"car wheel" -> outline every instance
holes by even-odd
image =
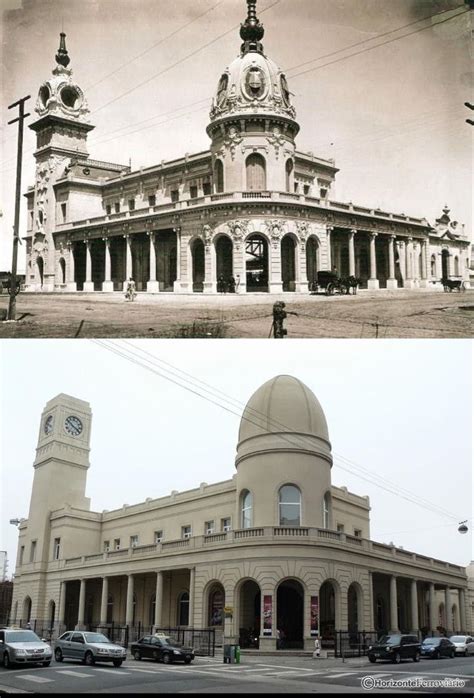
[[[153,660],[156,662],[160,661],[159,660],[159,653],[155,651],[153,653]]]
[[[401,656],[399,652],[396,652],[394,656],[392,661],[396,664],[400,664],[401,660]]]
[[[60,648],[57,648],[55,651],[55,661],[58,662],[62,662],[63,660],[63,656],[62,652]]]
[[[375,663],[376,662],[376,658],[374,657],[369,657],[369,661],[372,663]]]
[[[10,669],[12,665],[11,664],[10,660],[9,655],[6,651],[3,656],[3,665],[5,669]]]
[[[133,653],[133,656],[136,661],[141,661],[142,658],[140,652],[137,650],[136,649]]]
[[[113,663],[114,667],[118,667],[117,668],[121,666],[123,660],[113,660]]]
[[[415,654],[414,658],[413,656],[413,661],[415,662],[419,662],[420,660],[420,653],[417,651]]]
[[[192,658],[186,658],[184,661],[185,664],[190,664],[192,660],[190,659]]]
[[[95,661],[92,652],[88,651],[85,655],[84,659],[84,663],[88,666],[90,666],[94,665]]]
[[[163,663],[168,664],[170,664],[172,661],[171,656],[169,653],[165,653],[163,656]]]
[[[46,661],[42,663],[42,666],[45,667],[49,667],[51,663],[51,661]]]

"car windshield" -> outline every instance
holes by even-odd
[[[32,631],[13,631],[6,633],[6,640],[8,643],[13,642],[41,642],[40,638]]]
[[[181,646],[181,643],[174,641],[171,637],[165,636],[158,636],[159,641],[160,640],[163,645],[179,647]]]
[[[110,640],[104,635],[100,633],[94,633],[88,632],[83,634],[87,643],[110,643]]]
[[[452,642],[457,642],[462,643],[466,641],[466,636],[453,636],[449,638],[451,641]]]
[[[426,645],[435,645],[439,644],[439,638],[426,638],[423,640],[423,644]]]
[[[381,638],[379,641],[380,644],[390,644],[388,645],[395,644],[399,644],[401,639],[401,635],[389,635]]]

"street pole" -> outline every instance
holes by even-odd
[[[23,141],[23,123],[25,119],[30,113],[24,114],[24,103],[31,97],[28,95],[9,106],[8,109],[19,106],[19,117],[8,122],[9,125],[18,122],[17,170],[16,179],[15,206],[15,210],[13,240],[12,265],[10,283],[10,294],[8,316],[9,320],[16,320],[16,305],[17,263],[19,236],[19,227],[21,188],[22,155]]]

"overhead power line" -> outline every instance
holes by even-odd
[[[284,435],[279,432],[279,438],[293,446],[307,446],[312,442],[308,436],[290,434],[289,427],[252,408],[246,407],[245,415],[241,413],[244,404],[182,370],[175,367],[170,363],[156,357],[145,350],[124,340],[125,347],[119,346],[115,343],[102,340],[90,340],[95,343],[123,358],[163,378],[256,426],[260,429],[267,431],[269,426],[280,429],[284,432],[289,432]],[[338,454],[334,453],[334,462],[340,468],[386,491],[439,515],[446,516],[457,521],[460,516],[454,514],[371,472],[367,469]]]

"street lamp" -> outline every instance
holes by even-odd
[[[467,533],[469,529],[468,530],[467,524],[466,526],[468,520],[466,520],[459,523],[458,532],[462,534],[463,534]]]
[[[15,518],[14,518],[9,520],[9,523],[16,526],[19,526],[22,520],[23,519]]]

